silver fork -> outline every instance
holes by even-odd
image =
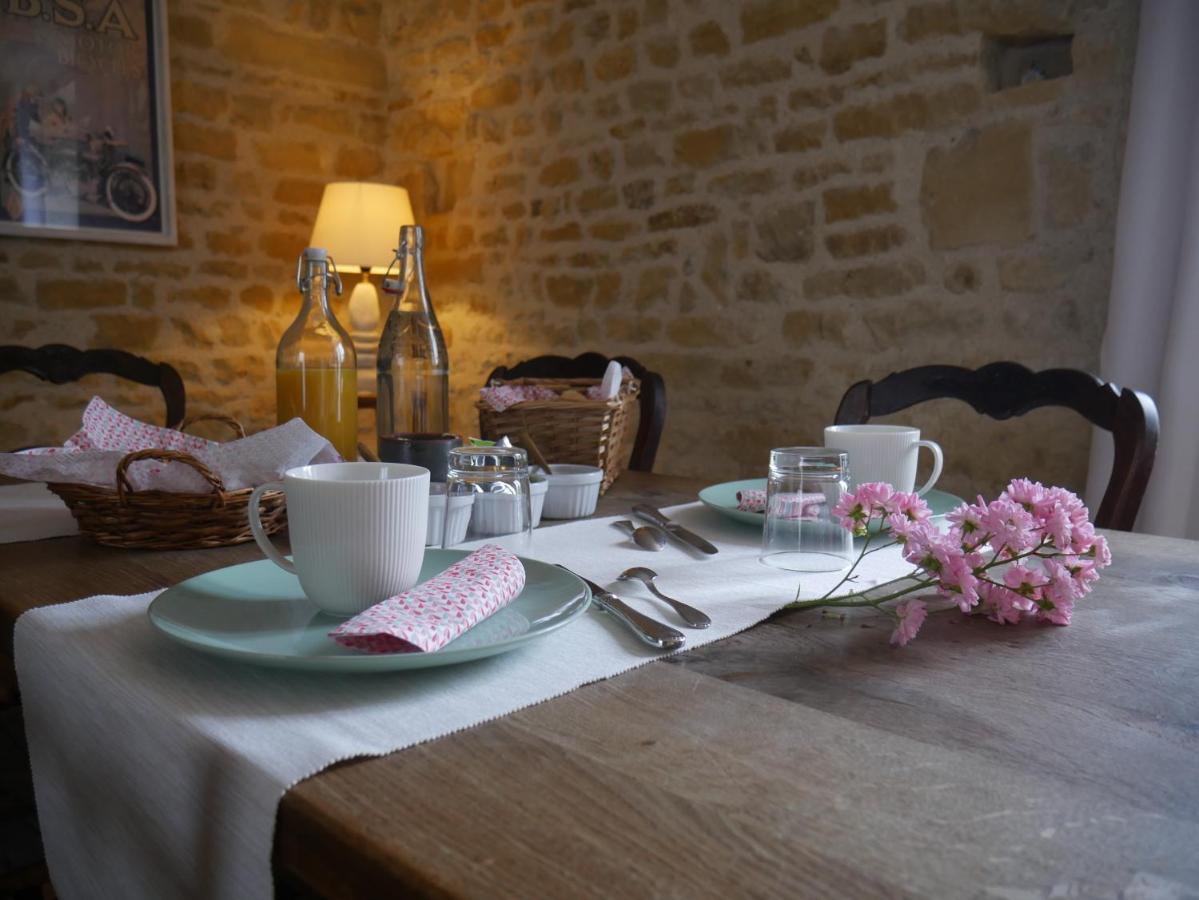
[[[695,628],[708,628],[711,624],[710,617],[697,609],[664,594],[656,585],[654,580],[657,576],[656,572],[645,567],[631,567],[618,576],[618,580],[638,580],[645,584],[652,593],[675,610],[688,626]]]

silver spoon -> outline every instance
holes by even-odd
[[[664,549],[666,542],[666,537],[661,530],[654,526],[638,526],[629,520],[617,520],[613,524],[627,532],[636,544],[646,550],[657,551]]]
[[[667,596],[658,589],[654,581],[657,575],[653,570],[643,567],[631,567],[619,575],[617,580],[639,580],[645,584],[654,595],[671,606],[690,627],[697,628],[708,628],[711,624],[711,619],[704,613],[686,604]]]

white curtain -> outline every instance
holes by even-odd
[[[1199,121],[1199,3],[1194,0],[1145,0],[1142,9],[1117,218],[1112,285],[1106,332],[1101,354],[1101,375],[1107,380],[1151,394],[1157,403],[1162,425],[1155,466],[1137,522],[1137,531],[1199,539]],[[1095,510],[1110,474],[1112,443],[1109,434],[1098,431],[1092,449],[1087,497]]]

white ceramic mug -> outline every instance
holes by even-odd
[[[826,447],[842,449],[849,454],[850,488],[855,488],[864,483],[883,482],[891,484],[897,491],[912,492],[915,482],[919,447],[927,447],[933,454],[933,469],[928,481],[915,493],[922,495],[929,491],[937,481],[943,469],[943,452],[936,442],[920,439],[920,430],[914,427],[878,424],[838,425],[825,427],[824,434]]]
[[[417,582],[423,561],[428,514],[430,472],[425,468],[409,464],[347,462],[304,466],[285,471],[283,481],[264,484],[254,490],[248,504],[250,528],[260,548],[271,561],[297,576],[305,593],[320,609],[338,616],[352,616],[389,597],[411,588]],[[263,531],[259,517],[259,497],[266,490],[283,490],[286,495],[292,561],[279,552]]]

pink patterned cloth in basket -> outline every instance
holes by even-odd
[[[823,493],[802,493],[800,494],[781,494],[776,497],[776,502],[781,510],[781,517],[791,519],[816,518],[819,513],[819,506],[827,501]],[[762,513],[766,511],[767,503],[767,491],[759,489],[739,490],[737,496],[738,503],[737,509],[742,511]]]
[[[439,650],[471,627],[495,613],[520,595],[525,583],[525,571],[518,557],[494,544],[487,544],[471,553],[436,576],[404,592],[382,601],[338,626],[329,635],[344,646],[370,653],[427,652]]]

